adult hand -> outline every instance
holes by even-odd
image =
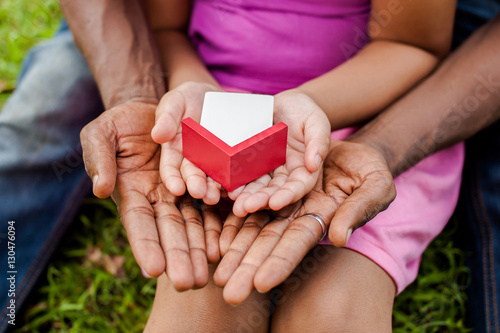
[[[161,145],[161,156],[160,171],[161,177],[167,189],[174,195],[181,196],[186,192],[186,187],[191,196],[198,199],[202,199],[206,204],[213,205],[219,201],[221,186],[210,178],[200,169],[183,157],[182,148],[182,120],[189,117],[199,122],[205,93],[209,91],[222,91],[217,87],[206,83],[188,82],[166,93],[161,100],[156,113],[156,124],[151,133],[153,140]]]
[[[268,174],[228,194],[235,201],[233,212],[238,216],[243,216],[267,207],[273,210],[278,210],[290,204],[299,200],[312,190],[318,180],[322,163],[327,154],[330,141],[330,125],[327,117],[317,104],[309,97],[303,93],[293,90],[289,90],[275,95],[274,123],[283,122],[288,125],[288,132],[286,158],[286,163]]]
[[[287,279],[309,251],[317,244],[322,235],[322,228],[315,219],[304,214],[315,214],[321,217],[329,229],[328,236],[333,245],[340,247],[345,246],[353,229],[362,226],[380,212],[386,209],[394,199],[396,194],[392,176],[382,155],[374,149],[366,145],[340,141],[333,141],[324,166],[324,175],[316,185],[313,191],[303,199],[300,208],[288,207],[282,210],[274,220],[262,227],[257,236],[250,235],[244,225],[232,242],[215,272],[214,280],[220,287],[224,286],[223,298],[230,304],[239,304],[247,298],[254,288],[262,292],[267,292]],[[234,230],[226,232],[224,225],[220,240],[228,243],[226,233],[235,234]],[[255,226],[261,225],[255,217],[247,219]],[[235,229],[234,223],[228,228]],[[246,233],[246,237],[239,234]]]
[[[121,104],[105,112],[82,130],[81,139],[86,170],[93,181],[93,192],[100,199],[111,195],[117,206],[121,221],[125,228],[136,260],[149,276],[156,277],[165,272],[177,290],[184,290],[205,285],[208,281],[207,252],[210,261],[217,261],[219,255],[217,230],[221,229],[220,219],[208,209],[204,209],[202,221],[190,198],[185,198],[181,201],[168,191],[163,184],[159,176],[160,146],[152,140],[150,134],[155,121],[156,103],[134,101]],[[180,210],[175,206],[180,203]]]

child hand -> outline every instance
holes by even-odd
[[[321,166],[328,151],[330,140],[330,125],[327,116],[312,99],[298,91],[290,90],[275,95],[274,123],[283,122],[288,125],[288,133],[286,157],[286,163],[268,174],[228,194],[235,202],[233,209],[234,214],[238,216],[244,216],[249,213],[268,207],[274,210],[278,210],[300,199],[312,190],[318,179]]]
[[[158,105],[156,112],[156,123],[151,133],[153,140],[161,145],[160,173],[162,181],[170,192],[178,197],[186,193],[186,187],[192,197],[203,200],[208,205],[216,204],[220,198],[221,187],[201,170],[189,161],[183,157],[181,123],[183,119],[190,117],[199,122],[205,93],[209,91],[221,91],[219,87],[203,83],[187,82],[165,94]]]

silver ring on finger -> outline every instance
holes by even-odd
[[[310,213],[300,216],[303,217],[308,216],[313,218],[314,219],[320,224],[322,231],[322,235],[318,242],[321,242],[326,236],[327,232],[327,228],[325,223],[321,217],[315,214]]]

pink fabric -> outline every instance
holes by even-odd
[[[366,26],[370,9],[370,0],[194,0],[189,32],[192,42],[202,59],[216,79],[222,84],[259,93],[272,94],[295,87],[334,68],[353,55],[352,51],[362,47],[366,40]]]
[[[364,255],[376,263],[388,273],[395,282],[398,294],[414,281],[417,275],[422,254],[431,241],[440,233],[447,223],[451,216],[458,200],[464,156],[464,145],[461,143],[430,156],[395,179],[397,194],[396,198],[387,210],[379,214],[364,226],[354,231],[346,247]],[[357,128],[351,127],[332,132],[331,136],[332,140],[343,140],[355,132]],[[249,91],[225,86],[222,88],[227,91],[244,93]],[[230,212],[232,205],[226,202],[223,206],[224,217]],[[326,237],[320,244],[332,245]]]
[[[433,239],[441,232],[452,215],[458,199],[464,156],[464,146],[462,142],[452,147],[429,156],[413,167],[395,179],[397,194],[396,198],[387,210],[379,214],[363,227],[356,230],[352,234],[346,247],[356,251],[371,259],[386,271],[392,278],[397,286],[397,294],[404,290],[417,276],[422,253]],[[331,133],[332,139],[341,140],[353,133],[356,129],[350,128]],[[321,244],[331,244],[326,238]]]
[[[195,0],[189,32],[192,41],[206,65],[217,80],[231,91],[274,94],[296,86],[334,68],[352,55],[352,49],[359,49],[363,43],[362,36],[367,23],[370,6],[370,0]],[[455,208],[459,190],[464,154],[463,144],[459,144],[425,159],[396,179],[397,198],[386,211],[379,214],[365,226],[355,231],[346,246],[368,257],[385,270],[394,279],[398,293],[416,278],[421,255],[432,239],[443,229]],[[331,133],[333,138],[339,140],[346,138],[354,129],[350,128]]]

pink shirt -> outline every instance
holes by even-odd
[[[360,49],[359,38],[365,32],[370,9],[370,1],[364,0],[194,0],[189,34],[196,49],[211,72],[221,84],[255,92],[272,94],[295,87],[334,68],[346,60],[352,53],[344,50]]]

